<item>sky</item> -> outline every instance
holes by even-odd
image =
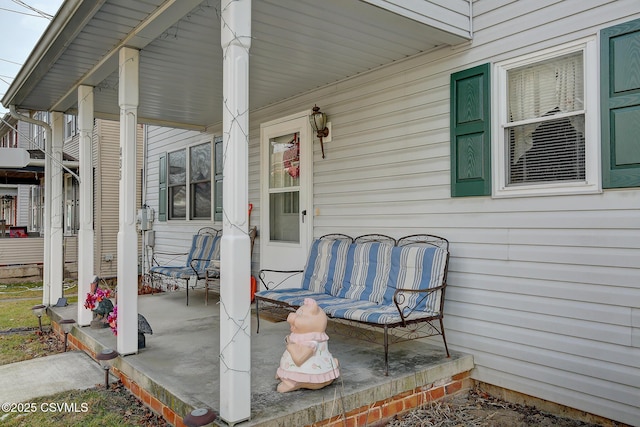
[[[28,57],[43,33],[51,21],[42,17],[35,12],[19,4],[24,3],[50,15],[54,15],[64,0],[23,0],[16,2],[12,0],[0,0],[0,99],[4,96],[10,84]],[[0,104],[0,117],[9,111]]]

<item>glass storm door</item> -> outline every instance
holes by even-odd
[[[312,153],[308,117],[306,113],[261,125],[262,172],[261,181],[262,192],[261,197],[261,268],[287,270],[303,269],[310,245],[309,237],[312,233],[311,179]],[[287,285],[295,286],[299,281]]]

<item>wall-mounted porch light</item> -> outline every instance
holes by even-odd
[[[68,351],[67,350],[68,340],[68,335],[71,331],[73,327],[76,322],[74,319],[64,319],[59,322],[59,323],[64,333],[65,338],[64,343],[64,352]]]
[[[42,316],[46,307],[45,305],[39,304],[41,305],[36,305],[32,307],[32,311],[34,315],[38,317],[39,329],[41,333],[43,332],[42,323]]]
[[[98,354],[97,354],[96,358],[99,362],[105,373],[105,389],[108,389],[108,379],[109,371],[112,365],[114,360],[119,356],[119,353],[113,349],[105,348]]]
[[[316,104],[313,108],[313,113],[309,117],[310,124],[313,130],[316,134],[320,141],[322,153],[322,158],[325,158],[323,143],[323,139],[329,135],[329,130],[327,126],[327,118],[326,113],[320,112],[320,108]]]

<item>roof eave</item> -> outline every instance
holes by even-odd
[[[78,32],[82,30],[90,18],[94,16],[106,0],[100,0],[89,2],[81,0],[66,0],[35,46],[32,52],[6,92],[1,102],[6,109],[11,105],[19,106],[25,96],[33,90],[31,86],[37,83],[48,70],[50,66],[64,51],[69,41],[74,39]]]

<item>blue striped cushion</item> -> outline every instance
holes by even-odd
[[[436,287],[442,284],[445,271],[447,256],[447,251],[436,247],[416,245],[412,246],[394,247],[392,253],[389,286],[384,296],[383,304],[395,306],[393,300],[394,291],[398,288],[403,289],[424,289]],[[440,309],[440,297],[441,291],[431,292],[425,299],[425,294],[413,293],[406,293],[401,308],[407,312],[414,308],[418,310],[430,313],[438,313]]]
[[[309,290],[296,288],[288,288],[284,289],[263,290],[256,293],[256,297],[268,299],[286,303],[292,306],[297,307],[303,305],[305,298],[312,298],[317,301],[325,297],[334,298],[324,293],[317,293]]]
[[[213,239],[211,260],[220,260],[221,244],[221,240],[222,242],[221,236],[215,236]]]
[[[189,279],[190,277],[195,275],[194,271],[191,267],[179,266],[154,266],[149,270],[153,273],[164,275],[170,277],[181,279]]]
[[[302,288],[314,292],[335,295],[339,292],[342,282],[344,276],[346,255],[351,241],[344,240],[316,239],[312,244],[303,277]]]
[[[207,234],[193,235],[191,248],[187,258],[186,265],[180,266],[157,266],[151,267],[150,272],[176,278],[187,279],[195,275],[194,268],[197,270],[198,276],[203,277],[206,270],[217,251],[219,260],[220,244],[220,237]],[[193,268],[191,266],[191,261],[198,259],[193,264]]]
[[[198,271],[204,271],[208,266],[214,254],[215,247],[220,245],[214,244],[220,237],[207,234],[199,234],[193,236],[192,245],[185,265],[190,266],[192,260],[196,259],[200,260],[193,263],[193,267]]]
[[[288,288],[290,289],[283,289],[265,290],[257,292],[256,296],[262,298],[282,302],[294,307],[303,306],[305,298],[311,298],[315,300],[319,307],[323,309],[328,315],[330,315],[340,309],[351,307],[358,307],[364,305],[372,305],[369,301],[350,300],[329,295],[325,293],[318,293],[303,289],[294,288],[296,289]]]
[[[366,243],[354,243],[350,245],[349,251],[347,257],[347,266],[343,285],[338,296],[344,298],[368,301],[378,303],[382,301],[388,281],[391,262],[390,263],[393,246],[388,244],[373,242]]]
[[[327,314],[333,317],[370,323],[381,324],[386,324],[401,323],[402,319],[399,314],[397,308],[394,306],[378,304],[366,301],[355,301],[351,300],[350,304],[344,303],[340,306],[330,307],[324,309]],[[406,317],[406,320],[412,320],[430,317],[437,314],[424,311],[414,311]]]

